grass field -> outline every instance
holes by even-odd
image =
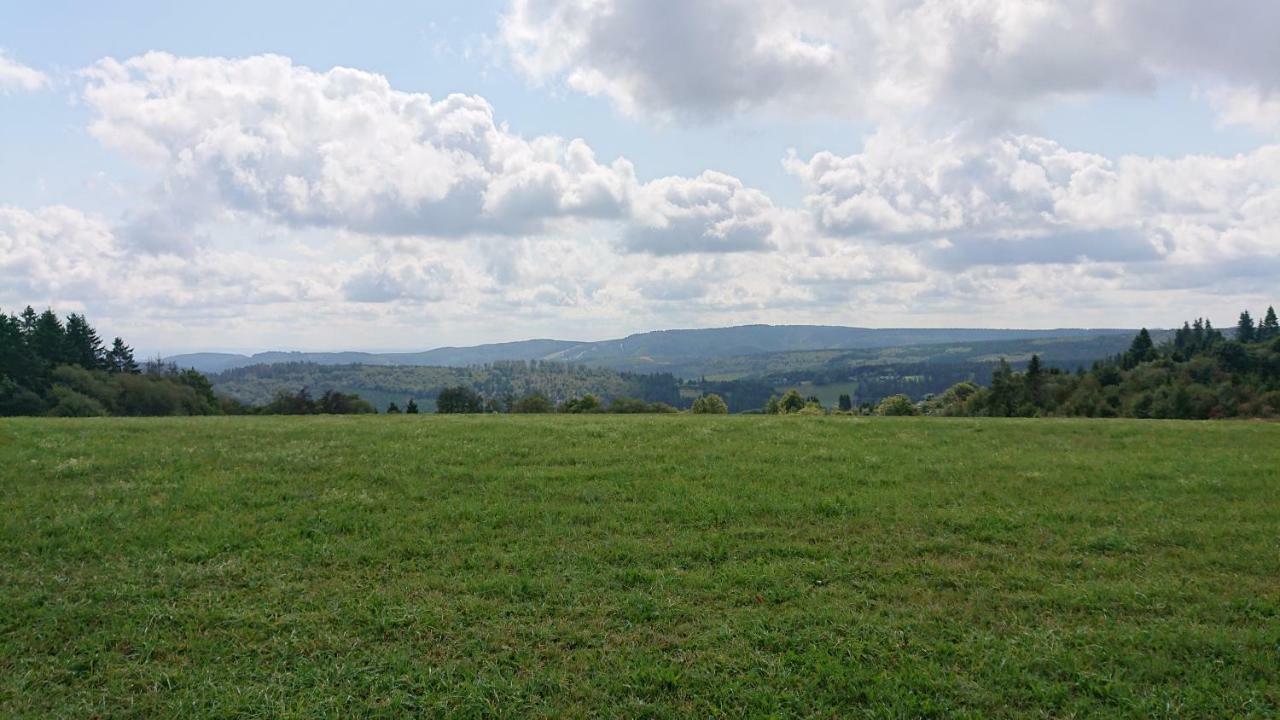
[[[686,717],[735,716],[1273,717],[1280,712],[1280,424],[678,416],[372,417],[0,421],[0,717]]]

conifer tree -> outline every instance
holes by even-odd
[[[28,338],[28,345],[41,361],[51,367],[71,362],[65,329],[57,316],[50,308],[36,317]]]
[[[96,332],[89,324],[84,316],[74,313],[68,316],[65,328],[67,347],[67,359],[72,363],[88,369],[102,369],[105,365],[105,354],[102,342]]]
[[[138,374],[141,370],[135,360],[132,349],[124,343],[121,337],[116,337],[111,348],[107,353],[106,360],[107,369],[111,372],[118,373]]]
[[[387,414],[401,414],[401,411],[395,402],[391,402],[388,407],[386,411]]]
[[[1236,341],[1243,343],[1249,343],[1254,342],[1255,338],[1256,330],[1254,322],[1247,309],[1240,314],[1236,332]]]
[[[1031,396],[1032,401],[1035,405],[1040,406],[1042,400],[1044,380],[1044,373],[1041,361],[1038,354],[1033,354],[1029,362],[1025,377],[1027,388]]]
[[[33,308],[29,304],[21,314],[19,318],[21,325],[22,332],[29,336],[34,330],[38,318]]]
[[[1133,341],[1129,350],[1125,353],[1122,363],[1124,369],[1131,369],[1141,363],[1155,359],[1156,354],[1153,341],[1147,329],[1143,327]]]
[[[1269,340],[1280,336],[1280,320],[1278,320],[1274,306],[1269,306],[1264,319],[1260,327],[1260,335],[1259,340]]]
[[[411,398],[408,401],[404,412],[407,414],[419,414],[419,408],[415,400]]]

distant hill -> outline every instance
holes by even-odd
[[[873,349],[906,346],[1098,336],[1118,334],[1133,335],[1131,329],[877,329],[850,327],[802,325],[751,325],[722,328],[655,331],[631,335],[621,339],[590,342],[541,339],[463,347],[444,347],[422,352],[400,353],[330,352],[265,352],[252,355],[217,353],[197,353],[171,356],[166,361],[210,373],[254,365],[304,362],[322,365],[392,365],[462,367],[502,361],[552,360],[634,371],[673,371],[690,378],[701,373],[704,359],[800,351]]]
[[[305,386],[315,397],[329,390],[358,394],[382,410],[390,402],[403,404],[412,397],[427,411],[433,410],[435,399],[443,388],[463,384],[492,399],[517,399],[535,390],[555,402],[590,393],[607,402],[615,398],[629,397],[675,405],[681,402],[678,381],[670,374],[636,374],[570,364],[549,362],[529,363],[505,361],[486,366],[454,367],[426,366],[385,366],[361,364],[327,365],[305,362],[262,364],[227,370],[210,376],[214,390],[250,404],[265,404],[279,391],[294,393]]]

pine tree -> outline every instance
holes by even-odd
[[[852,400],[850,394],[840,394],[838,400],[838,407],[840,411],[847,412],[852,411]]]
[[[113,342],[112,348],[107,352],[106,359],[107,368],[110,372],[117,373],[139,374],[140,369],[135,360],[132,349],[124,343],[121,337],[116,337]]]
[[[401,411],[395,402],[391,402],[388,407],[386,411],[387,414],[401,414]]]
[[[22,333],[29,336],[34,331],[38,318],[37,314],[29,304],[18,318],[21,324]]]
[[[1151,336],[1146,328],[1142,328],[1133,341],[1130,348],[1123,357],[1122,362],[1124,369],[1131,369],[1141,363],[1155,359],[1156,354]]]
[[[71,362],[65,329],[57,316],[51,309],[47,309],[36,318],[28,337],[28,345],[41,361],[48,366],[53,367]]]
[[[1236,341],[1243,343],[1249,343],[1254,342],[1255,338],[1256,330],[1254,322],[1247,309],[1240,314],[1236,332]]]
[[[419,408],[415,400],[411,398],[408,401],[404,412],[407,414],[419,414]]]
[[[1028,366],[1025,376],[1026,385],[1029,393],[1034,404],[1039,407],[1042,402],[1044,379],[1044,373],[1041,361],[1038,354],[1033,354]]]
[[[1278,320],[1274,306],[1269,306],[1264,319],[1260,327],[1260,340],[1269,340],[1280,336],[1280,320]]]
[[[89,324],[84,316],[74,313],[68,316],[65,328],[67,347],[67,357],[72,363],[88,369],[100,369],[105,367],[105,354],[102,342],[96,332]]]

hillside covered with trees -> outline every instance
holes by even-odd
[[[1090,370],[1073,373],[1044,366],[1036,356],[1021,373],[1002,361],[988,388],[962,382],[920,405],[920,410],[930,414],[964,416],[1064,416],[1196,419],[1243,417],[1280,417],[1280,323],[1273,308],[1268,308],[1260,323],[1248,312],[1242,313],[1232,333],[1222,333],[1206,319],[1184,324],[1167,342],[1156,344],[1146,329],[1137,334],[1126,352],[1094,364]]]
[[[96,416],[101,415],[204,415],[221,413],[220,403],[207,379],[201,373],[156,363],[139,364],[122,338],[116,337],[108,348],[84,316],[72,313],[63,320],[50,309],[38,314],[29,306],[19,315],[0,313],[0,415]]]
[[[249,404],[270,402],[281,389],[310,388],[314,393],[330,390],[357,394],[381,408],[413,399],[429,410],[434,408],[435,399],[447,388],[461,386],[469,388],[482,396],[492,410],[501,410],[530,395],[539,394],[554,404],[591,394],[606,403],[619,398],[634,398],[650,403],[680,404],[679,383],[670,374],[636,374],[550,361],[509,361],[466,367],[384,366],[354,364],[348,365],[323,365],[311,363],[286,363],[239,368],[212,375],[211,380],[217,391]]]

